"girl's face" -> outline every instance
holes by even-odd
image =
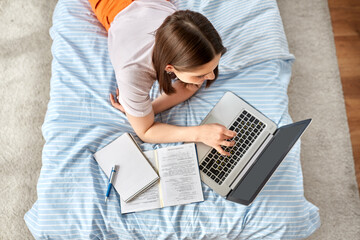
[[[215,78],[214,70],[218,65],[222,54],[218,54],[209,62],[196,68],[191,70],[192,71],[178,71],[171,65],[167,65],[165,69],[165,71],[172,72],[176,75],[178,79],[185,83],[194,84],[201,86],[204,81],[209,80],[214,80]]]

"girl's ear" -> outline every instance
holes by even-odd
[[[172,65],[168,64],[167,64],[165,68],[165,71],[168,72],[174,72],[175,69]]]

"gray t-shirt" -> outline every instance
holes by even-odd
[[[117,82],[119,89],[119,101],[127,113],[136,117],[143,117],[149,114],[152,109],[152,104],[149,96],[149,92],[156,78],[156,74],[152,64],[152,53],[155,41],[155,32],[163,22],[166,17],[176,11],[175,6],[170,2],[163,0],[136,0],[117,15],[112,23],[108,33],[108,48],[111,61],[114,68]]]

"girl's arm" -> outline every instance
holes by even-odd
[[[216,149],[222,155],[230,155],[222,149],[221,146],[233,146],[235,142],[228,140],[236,136],[236,132],[228,130],[225,126],[218,124],[209,124],[198,126],[186,127],[176,126],[158,122],[154,122],[154,112],[161,112],[191,97],[199,88],[195,85],[189,88],[181,83],[176,83],[175,81],[174,86],[177,92],[171,95],[164,94],[153,101],[153,111],[145,117],[136,117],[129,114],[125,113],[131,125],[136,133],[144,142],[155,143],[182,142],[202,142],[207,145]],[[112,106],[123,112],[125,112],[123,108],[114,98],[112,94],[110,94],[110,99]],[[117,89],[117,95],[119,94]]]
[[[136,117],[126,114],[129,121],[136,133],[144,142],[155,143],[182,142],[201,142],[216,149],[220,154],[227,155],[229,156],[230,154],[224,151],[220,146],[233,146],[235,142],[233,141],[227,141],[236,136],[236,133],[227,129],[225,126],[218,124],[208,124],[199,126],[185,127],[176,126],[158,122],[154,122],[154,114],[153,110],[150,114],[144,117]]]

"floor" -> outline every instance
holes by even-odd
[[[334,35],[336,49],[340,73],[343,89],[350,132],[354,158],[356,177],[360,193],[360,0],[328,0]]]

